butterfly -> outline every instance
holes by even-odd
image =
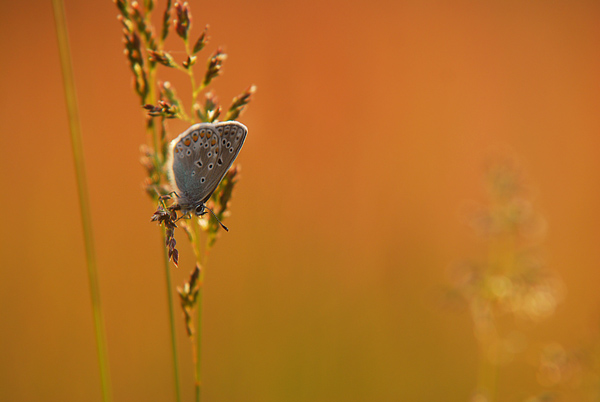
[[[177,198],[177,207],[185,215],[193,213],[197,216],[203,216],[207,210],[214,214],[205,204],[210,198],[238,155],[245,141],[248,130],[244,125],[236,121],[226,121],[215,123],[200,123],[192,125],[171,142],[167,162],[167,175]],[[223,229],[228,229],[219,221]]]

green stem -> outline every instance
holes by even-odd
[[[175,393],[175,399],[177,402],[181,402],[180,387],[179,373],[176,336],[175,321],[173,301],[172,286],[170,266],[168,254],[166,247],[162,247],[163,251],[167,295],[169,318],[170,327],[171,345],[172,358]],[[166,235],[164,227],[162,230],[163,246],[165,243]]]
[[[112,396],[109,372],[105,330],[101,307],[96,255],[95,251],[89,199],[85,169],[81,130],[78,111],[74,78],[72,69],[64,5],[62,0],[52,0],[62,74],[70,129],[73,157],[75,169],[85,250],[95,334],[103,401],[107,402],[112,400]]]
[[[210,243],[210,239],[207,238],[207,242],[204,253],[203,263],[199,278],[199,287],[197,299],[197,327],[196,331],[197,335],[196,358],[196,371],[197,375],[196,392],[196,402],[200,402],[201,398],[201,341],[202,319],[203,298],[202,298],[204,282],[204,267],[206,266],[209,254],[211,248]],[[200,229],[198,224],[198,230]]]
[[[196,99],[201,89],[202,88],[197,88],[193,71],[193,66],[189,66],[187,67],[189,68],[185,69],[190,78],[192,92],[192,96],[191,107],[196,103]],[[184,41],[186,52],[188,56],[191,54],[190,49],[189,40],[186,38]],[[192,116],[194,115],[192,109]]]
[[[196,347],[196,365],[195,369],[196,373],[195,392],[196,398],[196,402],[201,402],[201,389],[202,385],[201,380],[201,361],[202,351],[201,347],[202,315],[202,299],[204,276],[204,267],[202,267],[199,278],[199,287],[198,292],[196,310],[197,308]]]
[[[166,234],[164,228],[162,230],[162,245],[164,256],[163,260],[164,264],[168,309],[170,330],[174,385],[176,402],[181,402],[179,370],[178,363],[177,345],[174,308],[173,303],[172,285],[169,259],[165,244]],[[165,162],[162,157],[162,143],[158,133],[158,129],[154,119],[149,117],[146,126],[147,132],[151,138],[151,142],[154,148],[154,160],[155,166],[160,167]],[[148,82],[149,88],[148,97],[149,103],[156,104],[157,99],[156,88],[156,65],[148,64]],[[145,17],[149,20],[149,16]],[[145,103],[144,99],[141,103]]]
[[[200,272],[198,280],[198,292],[196,300],[196,310],[197,314],[195,335],[195,339],[191,340],[196,342],[193,348],[195,365],[195,401],[200,402],[201,398],[201,353],[202,317],[202,296],[204,277],[204,269],[206,262],[206,254],[202,259],[202,253],[200,247],[201,229],[198,218],[193,217],[191,221],[192,243],[198,266],[200,267]]]
[[[200,93],[205,87],[205,86],[206,85],[202,84],[194,91],[193,92],[193,99],[195,100]]]
[[[160,147],[159,137],[154,119],[151,117],[147,117],[147,121],[146,126],[147,130],[150,134],[152,143],[154,148],[154,162],[156,167],[161,166],[164,161],[162,161],[159,155],[162,148]],[[157,100],[156,91],[156,66],[148,65],[148,79],[149,91],[148,95],[149,103],[155,105]],[[143,100],[142,103],[146,103]]]

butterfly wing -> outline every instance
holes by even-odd
[[[235,160],[241,149],[245,141],[247,133],[247,127],[240,123],[235,121],[228,121],[215,124],[215,128],[219,140],[216,149],[216,161],[212,171],[209,174],[207,178],[207,186],[208,192],[201,202],[206,202],[210,197],[217,187]]]
[[[207,201],[214,191],[235,159],[243,144],[248,130],[243,124],[231,121],[216,124],[204,123],[193,125],[171,142],[169,157],[167,164],[170,181],[178,196],[178,202],[184,212],[191,210]]]

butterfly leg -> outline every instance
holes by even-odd
[[[191,217],[191,215],[189,211],[184,214],[183,214],[176,219],[175,222],[176,222],[182,219],[190,219]]]

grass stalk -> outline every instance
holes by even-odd
[[[163,247],[165,278],[168,306],[169,321],[171,342],[171,348],[173,371],[175,394],[175,402],[181,402],[179,369],[176,333],[171,275],[170,270],[171,268],[169,260],[167,248]],[[147,131],[151,137],[151,141],[156,151],[153,156],[156,160],[156,165],[159,166],[165,161],[158,161],[159,155],[158,151],[160,148],[159,137],[154,119],[149,119],[147,126]],[[155,89],[156,77],[156,69],[151,69],[149,73],[150,81],[150,88],[149,99],[153,104],[156,100],[156,93]],[[165,245],[166,235],[165,228],[162,226],[161,233],[162,244]]]
[[[201,345],[202,323],[202,298],[203,292],[204,270],[201,270],[200,274],[196,310],[197,308],[196,347],[196,365],[195,369],[196,373],[195,392],[196,399],[194,400],[197,402],[201,401],[202,380],[201,371],[201,362],[202,350]]]
[[[196,331],[197,335],[196,340],[196,373],[197,377],[196,388],[196,402],[201,402],[202,376],[201,377],[202,369],[201,361],[202,353],[201,345],[202,323],[203,301],[204,269],[201,269],[198,284],[199,282],[196,309],[197,307],[197,326]],[[209,238],[207,241],[202,262],[202,266],[206,266],[211,247]],[[201,231],[199,226],[197,223],[197,232]],[[197,236],[196,242],[198,245],[199,239]],[[198,260],[200,260],[200,256],[198,256]]]
[[[59,52],[71,139],[72,149],[77,185],[87,266],[97,352],[101,384],[102,398],[104,402],[112,401],[112,395],[109,372],[105,330],[101,306],[96,254],[94,244],[93,233],[84,158],[81,131],[70,52],[63,0],[52,0]]]
[[[200,402],[201,400],[202,379],[201,372],[202,351],[201,347],[202,323],[202,300],[204,277],[204,269],[207,258],[207,250],[205,250],[204,257],[200,247],[201,229],[198,219],[191,219],[191,228],[193,235],[193,241],[192,243],[198,265],[200,268],[200,272],[198,280],[198,291],[196,301],[196,328],[194,332],[195,334],[195,347],[193,348],[195,353],[194,359],[195,365],[195,401]]]
[[[167,293],[169,319],[170,325],[171,347],[173,370],[175,393],[175,398],[176,402],[181,402],[179,369],[177,347],[175,321],[173,301],[170,265],[167,248],[163,247],[166,289]],[[164,244],[166,236],[164,227],[161,231],[162,235],[163,243]]]

